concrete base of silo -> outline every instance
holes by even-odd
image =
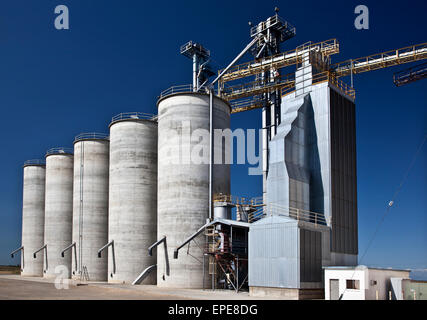
[[[39,274],[27,273],[22,272],[19,274],[23,277],[29,277],[40,278],[41,276]]]

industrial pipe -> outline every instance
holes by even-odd
[[[164,244],[165,259],[166,267],[166,275],[169,276],[170,274],[170,269],[168,256],[167,247],[166,237],[165,235],[162,239],[156,242],[148,248],[148,252],[149,256],[152,256],[152,250],[156,247],[162,243]]]
[[[117,273],[116,272],[115,254],[114,245],[114,240],[111,241],[105,245],[100,249],[98,251],[98,258],[101,258],[101,252],[106,249],[110,246],[112,247],[112,251],[113,267],[113,274]]]
[[[61,253],[61,257],[62,257],[66,256],[63,254],[70,249],[74,247],[75,264],[75,271],[79,271],[77,269],[77,257],[76,246],[76,242],[73,242],[73,243],[65,248]]]
[[[230,69],[246,52],[263,36],[259,34],[254,37],[254,38],[236,57],[218,76],[212,81],[211,86],[212,86]]]
[[[11,253],[11,258],[14,258],[14,254],[17,253],[17,252],[22,250],[23,252],[24,248],[22,245],[21,247],[17,249],[12,252]]]
[[[45,254],[46,268],[45,270],[49,269],[48,268],[48,263],[47,248],[47,244],[46,244],[39,249],[33,253],[33,257],[34,259],[36,258],[36,254],[40,251],[44,250]]]
[[[174,250],[174,259],[178,259],[178,251],[183,247],[197,236],[206,228],[216,223],[216,221],[212,221],[207,223],[201,227],[193,234],[189,237],[178,247]]]
[[[213,219],[213,184],[213,155],[214,151],[213,140],[213,99],[214,92],[213,91],[213,87],[210,87],[209,92],[209,132],[210,136],[209,141],[210,158],[209,163],[209,214],[209,220],[212,221]]]
[[[157,269],[157,265],[156,264],[148,267],[132,282],[132,285],[137,285],[141,283],[153,270]]]
[[[21,253],[22,259],[22,264],[21,269],[25,268],[24,267],[24,246],[21,246],[21,247],[17,249],[12,252],[11,253],[11,258],[14,258],[14,254],[18,252],[18,251],[22,251],[22,255]]]

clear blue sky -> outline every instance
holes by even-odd
[[[72,146],[73,137],[82,132],[108,132],[108,123],[113,115],[128,111],[156,112],[156,96],[170,85],[191,83],[191,62],[179,54],[179,46],[189,40],[198,41],[210,49],[216,65],[224,67],[249,41],[248,21],[257,22],[273,14],[274,5],[281,7],[280,15],[296,26],[297,36],[285,44],[284,49],[290,49],[308,41],[319,41],[336,38],[340,41],[341,53],[332,57],[335,62],[427,41],[425,25],[426,1],[420,1],[331,1],[222,1],[209,2],[193,1],[153,1],[59,0],[29,1],[16,0],[0,2],[0,101],[2,121],[0,128],[1,171],[0,190],[0,264],[17,264],[19,259],[10,259],[9,252],[21,244],[22,164],[26,159],[41,158],[49,147]],[[357,123],[357,156],[359,223],[359,251],[363,252],[427,129],[427,79],[397,89],[392,82],[392,73],[407,66],[400,66],[355,76]],[[389,267],[427,268],[427,146],[425,146],[362,264]],[[235,165],[232,170],[232,192],[237,195],[256,196],[261,194],[261,177],[248,177],[246,165]],[[259,110],[232,115],[232,128],[259,128],[261,120]],[[61,3],[70,8],[70,31],[59,31],[54,28],[54,7]],[[361,31],[354,29],[354,7],[362,3],[370,8],[370,29]]]

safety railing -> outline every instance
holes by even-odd
[[[237,101],[233,101],[230,103],[232,110],[231,108],[231,113],[236,113],[250,110],[254,109],[261,108],[265,105],[264,101],[256,97],[252,98],[242,99]]]
[[[46,164],[45,160],[37,159],[30,159],[32,160],[27,160],[24,162],[24,166],[35,165],[42,166]]]
[[[427,63],[422,63],[424,64],[417,65],[407,69],[394,73],[393,77],[393,81],[397,87],[407,83],[422,79],[426,77],[427,77]]]
[[[193,92],[193,85],[191,84],[184,84],[186,85],[181,85],[173,86],[165,90],[160,93],[159,99],[161,99],[167,96],[178,93],[182,93]]]
[[[355,89],[351,87],[341,80],[336,77],[335,73],[327,71],[313,75],[312,82],[313,85],[328,81],[343,93],[354,100],[356,94]],[[281,89],[281,93],[282,97],[287,95],[295,91],[295,87],[293,83],[292,85],[285,86]]]
[[[275,15],[260,23],[254,26],[250,29],[250,33],[251,37],[253,37],[259,33],[263,32],[267,29],[272,27],[278,25],[290,36],[295,35],[296,29],[295,27],[294,27],[286,21],[277,15]]]
[[[268,92],[274,89],[279,89],[289,85],[293,85],[295,81],[295,73],[284,75],[277,79],[276,81],[263,84],[258,81],[254,81],[246,83],[229,86],[224,86],[221,90],[221,94],[224,99],[228,100],[232,100],[246,97]]]
[[[260,207],[256,212],[250,213],[248,219],[249,223],[252,223],[261,219],[267,216],[273,215],[278,216],[286,216],[292,218],[296,220],[303,221],[311,223],[318,225],[327,225],[328,221],[323,214],[301,209],[291,207],[287,207],[271,203],[266,206]]]
[[[68,154],[73,155],[73,148],[61,147],[54,147],[56,148],[52,148],[48,150],[47,149],[46,156],[50,155],[59,154]]]
[[[126,113],[121,113],[112,117],[112,121],[110,122],[122,121],[120,120],[136,119],[155,120],[157,120],[157,115],[149,114],[151,113],[135,112],[124,112]]]
[[[339,79],[332,73],[328,72],[329,82],[331,83],[343,93],[348,96],[354,100],[355,98],[355,89],[346,84],[345,82]]]
[[[218,238],[210,241],[207,241],[204,246],[204,251],[205,253],[224,254],[231,253],[231,249],[229,244],[221,244],[220,238],[219,240]]]
[[[309,42],[302,45],[295,49],[284,52],[268,57],[261,61],[251,61],[233,66],[225,73],[221,79],[221,82],[225,82],[234,80],[251,75],[259,73],[267,69],[275,68],[276,69],[302,62],[302,55],[306,52],[313,50],[320,52],[324,55],[328,56],[339,52],[339,42],[335,39],[330,39],[325,41],[314,43]],[[224,70],[219,70],[218,73],[219,74]]]
[[[247,107],[247,106],[259,103],[263,103],[263,100],[255,96],[256,97],[236,100],[233,101],[229,104],[233,107],[231,108],[236,108]]]
[[[392,50],[355,59],[348,60],[332,65],[331,67],[339,77],[348,75],[352,73],[359,73],[391,66],[403,63],[406,63],[427,58],[427,42],[398,49]]]
[[[82,133],[76,136],[74,140],[74,142],[80,141],[83,140],[108,140],[110,135],[102,133],[98,133],[92,132],[94,133]]]
[[[255,222],[263,218],[267,215],[267,210],[265,206],[259,208],[255,211],[248,214],[248,222],[251,223]]]
[[[180,49],[180,53],[186,56],[190,57],[192,49],[195,48],[198,52],[206,57],[209,57],[210,55],[210,50],[207,49],[202,46],[201,44],[193,42],[194,41],[188,41],[188,42],[181,46]]]
[[[214,203],[215,202],[225,202],[230,203],[236,205],[258,206],[262,206],[263,204],[263,196],[250,198],[240,197],[236,196],[227,194],[215,194],[213,198]]]
[[[161,92],[160,96],[158,97],[158,101],[159,100],[170,95],[171,95],[179,93],[189,93],[193,92],[206,93],[205,87],[202,87],[197,90],[193,90],[194,88],[192,84],[188,84],[184,85],[181,85],[173,86]],[[215,95],[219,94],[218,93],[218,89],[213,89]]]
[[[339,52],[339,44],[337,40],[335,39],[330,39],[325,41],[316,43],[309,41],[301,45],[296,48],[296,52],[298,55],[306,52],[313,51],[319,52],[323,54],[324,56],[328,56]]]

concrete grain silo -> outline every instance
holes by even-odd
[[[109,181],[109,144],[108,135],[96,133],[85,133],[76,136],[74,143],[74,177],[73,200],[73,233],[72,242],[76,247],[75,251],[73,247],[68,254],[73,256],[73,278],[79,279],[80,278],[88,279],[92,281],[107,281],[108,264],[107,255],[97,258],[97,251],[108,241],[108,195],[109,189],[108,185]]]
[[[61,256],[61,251],[72,242],[72,224],[73,202],[73,153],[72,149],[64,148],[54,148],[47,151],[46,158],[46,176],[45,199],[45,243],[47,254],[47,260],[44,265],[44,277],[49,278],[56,278],[60,272],[64,276],[70,278],[71,274],[71,255]],[[62,268],[55,270],[58,266],[62,266]]]
[[[43,277],[43,256],[40,255],[33,259],[33,253],[38,249],[42,247],[44,243],[44,230],[45,208],[45,179],[46,173],[45,162],[40,160],[30,160],[25,162],[23,169],[23,198],[22,221],[22,241],[23,253],[21,259],[22,276],[32,276]]]
[[[159,271],[163,269],[165,264],[165,256],[163,246],[157,247],[157,259],[158,263],[157,284],[163,287],[202,288],[204,274],[206,287],[210,280],[208,272],[208,262],[204,263],[205,236],[201,234],[190,243],[190,249],[183,249],[177,260],[172,258],[174,250],[201,227],[205,224],[208,217],[209,205],[209,95],[200,93],[182,92],[162,96],[158,102],[158,149],[159,153],[158,170],[158,238],[166,236],[170,266],[170,277],[164,277]],[[214,164],[213,169],[213,193],[230,194],[230,167],[226,164]],[[226,129],[230,127],[230,107],[228,103],[217,97],[213,98],[213,128],[218,129]],[[230,147],[229,141],[222,145],[215,144],[214,154]],[[203,159],[200,158],[201,152],[203,150]]]
[[[115,283],[132,283],[145,268],[156,264],[156,258],[148,256],[148,247],[157,241],[157,122],[153,120],[151,115],[136,113],[123,113],[113,117],[110,127],[110,161],[109,184],[109,243],[113,242],[113,251],[109,248],[108,263],[108,281]],[[156,272],[152,272],[141,284],[156,284]]]

